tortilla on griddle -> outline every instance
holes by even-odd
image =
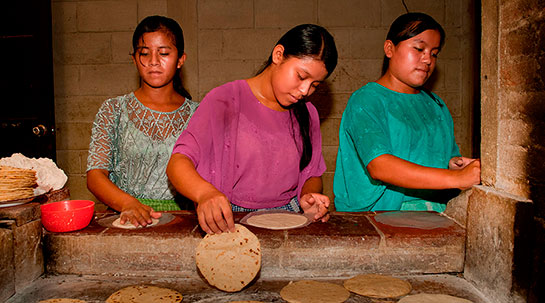
[[[413,289],[409,282],[390,276],[374,274],[362,274],[344,281],[344,287],[350,291],[360,295],[375,298],[394,298],[406,295]]]
[[[302,280],[295,282],[291,282],[283,288],[280,292],[281,297],[289,303],[341,303],[347,300],[351,293],[343,287],[343,286],[327,282],[323,282],[308,280]]]
[[[166,288],[144,285],[138,285],[136,286],[132,286],[126,287],[117,291],[108,297],[105,303],[177,303],[182,302],[183,298],[182,294],[174,290]]]
[[[50,299],[39,301],[39,303],[87,303],[87,301],[79,300],[79,299],[61,298],[53,298],[55,299]]]
[[[219,234],[207,234],[201,241],[196,249],[196,263],[201,273],[209,284],[216,287],[221,290],[229,292],[235,292],[240,290],[250,283],[257,275],[261,266],[261,252],[260,243],[257,237],[245,227],[239,224],[235,224],[236,232],[226,232]]]
[[[398,301],[398,303],[473,303],[472,301],[465,299],[448,295],[440,294],[434,294],[420,293],[422,294],[410,295],[405,297]]]

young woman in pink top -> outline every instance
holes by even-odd
[[[266,64],[257,75],[249,79],[233,81],[211,90],[199,105],[188,126],[176,143],[167,170],[168,177],[178,191],[195,202],[200,225],[206,233],[219,233],[234,230],[233,211],[252,211],[264,209],[282,209],[313,214],[315,219],[324,221],[328,219],[329,198],[322,194],[322,175],[326,169],[321,150],[321,139],[319,117],[316,108],[305,100],[333,71],[337,63],[337,52],[333,37],[322,27],[310,24],[304,24],[291,29],[277,42]]]

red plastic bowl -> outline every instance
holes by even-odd
[[[94,202],[89,200],[70,200],[66,201],[62,201],[44,204],[40,206],[41,210],[41,220],[44,227],[51,232],[67,232],[81,229],[87,226],[90,222],[93,216],[94,210]]]

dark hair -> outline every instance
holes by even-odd
[[[275,45],[281,45],[285,48],[283,54],[285,58],[292,57],[300,58],[309,57],[323,62],[326,68],[328,77],[333,72],[337,64],[338,55],[334,39],[330,33],[324,28],[320,26],[312,24],[301,24],[291,29],[283,35]],[[302,170],[309,164],[312,157],[312,147],[310,135],[310,119],[305,100],[300,100],[291,107],[290,111],[295,117],[299,125],[299,132],[302,138],[303,144],[303,150],[300,162],[300,170]],[[259,74],[272,64],[272,54],[267,61],[257,74]]]
[[[177,49],[179,59],[184,53],[184,42],[183,31],[179,24],[174,20],[167,17],[155,15],[156,16],[149,16],[143,19],[137,26],[134,32],[132,40],[133,50],[132,56],[135,56],[139,44],[143,38],[143,34],[152,32],[163,31],[168,35]],[[173,81],[173,85],[176,92],[188,99],[192,99],[191,95],[187,91],[183,86],[181,79],[181,68],[176,71]]]
[[[427,14],[415,12],[407,13],[400,16],[391,24],[386,40],[390,40],[394,45],[418,35],[427,30],[437,30],[440,35],[440,42],[439,51],[444,44],[445,36],[444,30],[440,24]],[[382,68],[382,74],[385,74],[389,66],[389,59],[385,55]]]

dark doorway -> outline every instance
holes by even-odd
[[[14,153],[21,153],[28,157],[47,157],[55,160],[55,135],[54,112],[53,76],[51,18],[51,2],[42,0],[5,1],[0,12],[0,54],[3,64],[0,85],[1,92],[0,101],[1,106],[0,115],[0,157],[9,156]]]

